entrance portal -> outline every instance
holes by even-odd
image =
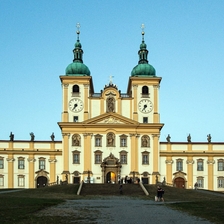
[[[176,178],[174,182],[174,186],[178,188],[185,188],[185,180],[183,178],[179,177],[177,178]]]
[[[44,187],[47,185],[47,178],[43,176],[39,176],[37,179],[37,188]]]
[[[116,174],[113,172],[108,172],[106,176],[106,183],[116,183]]]

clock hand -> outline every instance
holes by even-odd
[[[75,104],[74,104],[74,106],[72,110],[73,110],[79,105]]]
[[[142,111],[146,109],[147,107],[147,105],[145,104],[143,109],[142,110]]]

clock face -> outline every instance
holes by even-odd
[[[73,112],[80,112],[83,108],[83,104],[82,100],[75,98],[74,98],[70,100],[69,103],[69,109]]]
[[[139,111],[143,113],[148,113],[152,111],[153,107],[153,105],[151,101],[147,99],[144,99],[140,101],[138,105]]]

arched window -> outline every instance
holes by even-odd
[[[79,86],[78,85],[74,85],[72,88],[73,95],[74,94],[78,94],[79,92]]]
[[[143,86],[142,89],[142,94],[144,95],[148,95],[149,94],[149,90],[147,86]]]

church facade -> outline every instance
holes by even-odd
[[[190,134],[185,142],[172,142],[168,134],[166,142],[159,142],[160,132],[164,125],[160,122],[159,99],[159,93],[161,78],[157,76],[154,67],[148,63],[148,52],[144,37],[144,32],[142,32],[142,40],[138,53],[139,59],[138,63],[133,69],[131,75],[127,81],[127,92],[122,93],[111,79],[100,93],[95,93],[93,81],[89,69],[83,62],[83,52],[78,29],[77,34],[77,39],[74,50],[74,61],[66,67],[65,75],[60,76],[62,87],[62,115],[61,120],[58,124],[62,134],[62,141],[55,141],[53,133],[49,141],[36,141],[34,134],[30,132],[31,140],[17,141],[11,132],[9,140],[0,140],[0,188],[35,188],[53,184],[58,184],[65,181],[69,183],[79,183],[83,181],[91,183],[116,183],[127,178],[135,182],[138,178],[146,184],[153,184],[160,182],[171,186],[192,189],[197,182],[199,188],[220,191],[224,191],[224,143],[215,143],[210,140],[212,136],[208,135],[207,142],[191,142]]]

